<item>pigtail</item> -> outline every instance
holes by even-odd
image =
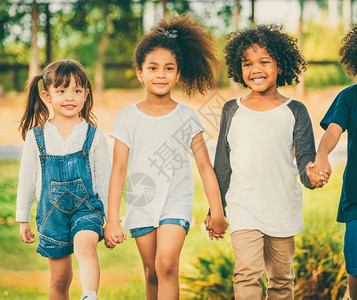
[[[83,107],[83,108],[80,113],[80,117],[86,120],[86,122],[93,126],[97,126],[96,117],[92,111],[94,100],[91,83],[90,82],[88,78],[87,85],[88,90],[89,88],[89,94],[88,92],[87,98]]]
[[[24,114],[20,122],[19,130],[21,130],[21,134],[24,141],[26,136],[27,131],[37,126],[43,126],[46,121],[49,117],[49,112],[47,107],[40,97],[38,85],[40,80],[42,79],[42,75],[40,75],[33,78],[28,86],[28,90]]]

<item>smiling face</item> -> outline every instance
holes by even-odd
[[[75,120],[80,118],[79,114],[82,110],[84,106],[89,90],[77,85],[74,77],[72,76],[69,84],[66,88],[63,84],[55,88],[52,84],[48,89],[48,91],[43,91],[42,95],[47,102],[51,104],[54,112],[54,116],[53,119],[57,119],[59,118],[69,120]]]
[[[144,84],[146,88],[147,92],[147,96],[163,96],[170,95],[171,90],[179,80],[180,75],[175,57],[169,50],[162,48],[157,48],[151,52],[147,54],[147,55],[141,69],[137,68],[137,76],[140,82]]]
[[[263,93],[268,91],[277,89],[276,83],[279,70],[277,66],[276,60],[271,57],[266,48],[260,46],[256,44],[254,44],[246,50],[243,56],[241,65],[242,67],[242,71],[243,79],[247,86],[251,88],[254,92]]]

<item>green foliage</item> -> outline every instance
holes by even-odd
[[[43,291],[39,291],[38,289],[28,288],[17,288],[19,287],[13,288],[5,287],[0,285],[0,300],[25,300],[23,299],[30,300],[47,300],[48,298],[48,293]]]
[[[181,281],[182,299],[202,300],[205,299],[234,299],[232,275],[234,268],[234,260],[232,251],[223,250],[222,248],[215,247],[215,249],[205,249],[201,254],[196,257],[196,261],[193,266],[189,266],[182,270]]]
[[[99,289],[98,296],[101,299],[131,300],[145,300],[145,288],[143,280],[134,277],[130,279],[129,278],[128,282],[121,287],[110,287],[106,286]],[[0,284],[0,300],[44,300],[48,299],[48,292],[40,290],[36,288],[12,287],[7,287]],[[80,289],[70,289],[70,299],[79,299],[82,293]]]
[[[345,31],[343,24],[341,23],[336,26],[332,26],[328,25],[328,21],[324,20],[321,21],[311,20],[305,23],[304,30],[304,42],[303,51],[305,56],[307,60],[313,60],[317,61],[322,60],[339,61],[339,49],[341,45],[340,42],[344,35]]]
[[[18,178],[19,162],[10,160],[8,161],[0,160],[0,191],[1,189],[0,198],[0,203],[1,207],[0,214],[0,224],[14,223],[15,211],[16,195]]]
[[[324,88],[332,86],[341,86],[348,85],[352,84],[353,80],[350,76],[349,78],[340,64],[336,63],[337,64],[323,65],[309,65],[304,77],[304,83],[306,88],[318,89],[324,87]]]
[[[311,297],[314,299],[333,299],[342,299],[346,289],[347,283],[347,276],[345,272],[345,268],[344,257],[342,252],[343,244],[343,236],[333,226],[324,230],[320,229],[316,231],[307,229],[302,235],[297,236],[297,253],[294,261],[296,277],[295,292],[296,298],[300,299],[304,297]]]
[[[307,61],[313,61],[317,62],[322,61],[336,62],[333,64],[309,64],[304,78],[304,83],[307,88],[322,88],[331,86],[346,85],[351,84],[352,80],[346,73],[343,68],[339,63],[340,58],[339,55],[340,42],[346,32],[342,23],[341,23],[333,27],[328,25],[327,21],[317,22],[315,20],[311,20],[305,23],[303,52]]]

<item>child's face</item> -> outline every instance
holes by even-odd
[[[147,94],[150,95],[163,96],[169,94],[171,90],[179,80],[180,75],[175,57],[172,54],[169,50],[162,48],[157,48],[157,49],[147,54],[147,55],[141,69],[137,69],[137,76],[140,82],[144,84],[147,90]]]
[[[56,89],[53,85],[49,86],[48,91],[43,91],[42,95],[47,102],[51,104],[54,112],[54,118],[60,117],[66,119],[75,119],[79,118],[79,114],[82,110],[84,106],[89,90],[77,85],[75,80],[73,76],[71,76],[71,80],[68,87],[60,86],[59,85]]]
[[[272,58],[266,49],[256,44],[254,44],[246,50],[243,56],[241,65],[242,67],[242,71],[243,79],[247,86],[251,88],[255,92],[262,93],[272,89],[277,89],[276,84],[278,73],[278,69],[276,60]]]

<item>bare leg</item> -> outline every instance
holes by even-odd
[[[57,258],[48,258],[50,270],[50,279],[49,300],[69,300],[69,289],[73,276],[71,255]]]
[[[357,276],[349,275],[348,276],[348,280],[349,288],[350,298],[353,300],[357,300]]]
[[[97,293],[99,285],[100,273],[98,258],[97,253],[97,246],[99,238],[98,234],[96,232],[88,230],[82,230],[77,233],[74,237],[74,253],[79,265],[79,274],[83,292],[94,291]]]
[[[143,263],[146,285],[146,300],[157,300],[158,294],[158,280],[155,268],[156,246],[156,228],[153,231],[142,236],[135,238],[136,243]]]
[[[158,295],[158,300],[179,300],[179,258],[186,235],[186,230],[182,227],[178,225],[168,224],[163,224],[157,230],[157,248],[155,264],[159,284]]]

